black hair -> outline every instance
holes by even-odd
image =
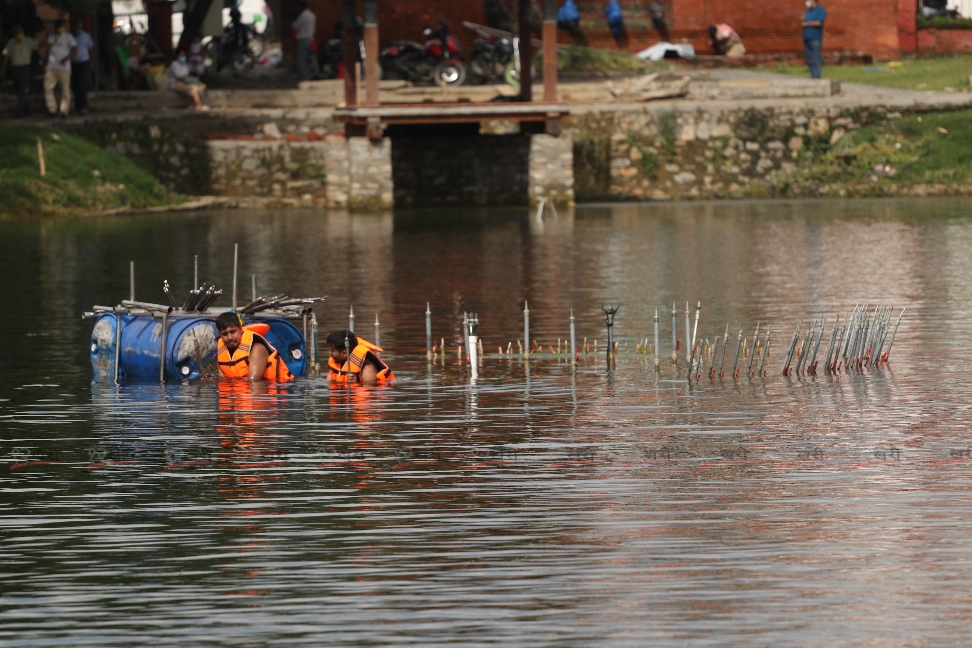
[[[54,21],[54,27],[57,28],[64,25],[66,21],[62,19],[58,19]]]
[[[242,316],[236,311],[230,311],[222,312],[216,319],[216,326],[218,331],[222,331],[232,326],[243,328],[244,324]]]
[[[335,331],[328,335],[326,342],[328,346],[332,346],[338,350],[346,350],[345,341],[347,337],[348,343],[353,348],[357,346],[357,337],[352,333],[346,330],[338,330],[340,331]]]

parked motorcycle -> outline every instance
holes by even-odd
[[[469,77],[471,82],[475,84],[483,84],[493,81],[502,80],[511,85],[518,85],[518,67],[514,56],[517,38],[500,37],[494,44],[482,39],[475,39],[469,63]]]
[[[465,81],[467,74],[466,66],[460,58],[457,39],[448,33],[448,28],[445,22],[440,19],[439,26],[434,30],[426,28],[423,33],[428,39],[424,45],[413,41],[393,41],[380,55],[380,66],[384,78],[408,80],[417,83],[445,84],[451,86],[461,85]]]

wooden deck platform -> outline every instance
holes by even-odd
[[[508,102],[473,103],[468,101],[459,103],[385,104],[370,106],[338,107],[334,112],[335,121],[357,126],[439,124],[472,123],[496,120],[523,122],[545,122],[556,121],[569,114],[569,106],[564,103]]]

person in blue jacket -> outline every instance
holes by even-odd
[[[821,55],[823,31],[827,11],[814,0],[805,0],[807,10],[802,21],[805,57],[811,73],[811,77],[817,79],[821,77],[822,60]]]

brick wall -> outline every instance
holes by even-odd
[[[899,48],[901,52],[914,52],[918,47],[916,21],[917,23],[918,0],[899,0],[898,9],[898,26]]]
[[[799,25],[805,10],[803,2],[796,0],[668,0],[663,3],[670,42],[691,42],[699,54],[714,54],[708,34],[708,25],[724,22],[730,24],[740,35],[749,53],[802,53],[802,30]],[[824,0],[828,15],[823,46],[825,51],[863,52],[881,60],[898,56],[899,11],[901,3],[909,0]],[[638,51],[661,40],[660,32],[652,23],[647,13],[648,0],[620,0],[625,19],[626,37],[619,40],[613,37],[604,18],[604,0],[577,0],[582,16],[581,28],[591,46]],[[568,34],[561,32],[558,39],[565,44],[573,41]]]
[[[965,54],[972,53],[972,30],[964,29],[922,29],[917,31],[917,50],[922,53],[935,54]]]

